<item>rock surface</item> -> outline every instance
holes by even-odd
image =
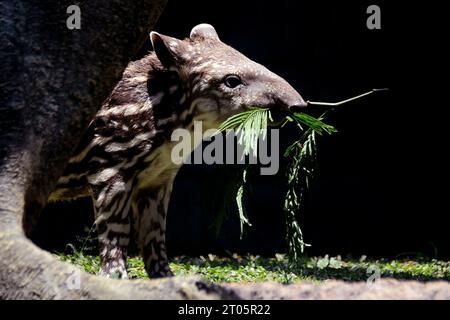
[[[255,299],[316,300],[330,299],[333,300],[355,299],[359,300],[402,299],[411,299],[450,300],[450,283],[445,281],[417,282],[419,281],[402,281],[391,279],[381,279],[373,284],[368,284],[365,282],[349,282],[330,280],[320,284],[316,284],[305,282],[300,284],[288,285],[283,285],[275,283],[266,283],[250,285],[234,284],[225,285],[226,288],[231,289],[233,293],[245,299]]]

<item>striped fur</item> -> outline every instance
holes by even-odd
[[[192,30],[190,38],[181,40],[153,33],[151,39],[155,51],[140,60],[130,63],[120,81],[93,120],[59,182],[56,189],[50,197],[50,201],[79,198],[88,196],[92,197],[100,247],[101,275],[127,278],[126,263],[126,254],[132,227],[148,274],[152,277],[170,276],[165,245],[165,230],[167,211],[174,178],[179,167],[170,160],[172,145],[170,137],[174,129],[182,127],[192,129],[193,120],[202,120],[204,129],[215,127],[228,116],[249,106],[273,107],[297,104],[303,101],[298,93],[281,78],[221,42],[210,25],[199,25]],[[242,79],[242,85],[235,88],[227,87],[223,79],[233,73]]]

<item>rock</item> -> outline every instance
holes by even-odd
[[[405,281],[390,279],[380,279],[370,286],[365,282],[348,282],[333,280],[328,280],[320,284],[316,284],[309,282],[303,282],[299,284],[285,285],[274,283],[265,283],[250,285],[230,284],[223,286],[232,290],[234,294],[238,295],[244,299],[254,299],[313,300],[333,299],[342,300],[347,299],[368,300],[391,299],[411,299],[450,300],[450,283],[443,281],[438,281],[422,282],[409,280]]]
[[[72,1],[43,2],[38,0],[25,1],[3,0],[0,4],[0,39],[2,46],[0,53],[0,142],[0,299],[197,299],[234,297],[226,289],[206,283],[199,279],[186,279],[176,278],[147,281],[121,281],[105,279],[79,272],[74,266],[56,260],[53,256],[37,247],[25,236],[33,227],[46,200],[88,124],[121,75],[128,62],[139,48],[155,23],[166,1],[162,0],[111,1],[105,0],[80,4],[81,29],[68,29],[66,23],[67,16],[66,10]]]

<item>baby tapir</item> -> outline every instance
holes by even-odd
[[[138,61],[131,62],[124,72],[123,76],[92,121],[76,152],[70,160],[64,176],[60,178],[57,188],[50,196],[50,200],[74,199],[88,196],[92,197],[95,211],[101,259],[101,274],[110,277],[127,278],[126,255],[132,227],[147,271],[150,277],[172,276],[168,263],[165,245],[166,216],[174,178],[179,168],[171,159],[171,133],[178,128],[192,129],[194,121],[201,121],[204,129],[217,127],[226,118],[249,107],[282,108],[302,107],[306,105],[300,94],[282,78],[220,41],[214,28],[207,24],[200,24],[192,29],[190,37],[182,40],[152,32],[150,36],[154,51]]]

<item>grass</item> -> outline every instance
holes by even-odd
[[[450,281],[450,261],[423,258],[409,259],[369,259],[363,255],[360,259],[335,257],[314,257],[304,258],[295,264],[291,263],[286,255],[278,254],[270,258],[252,255],[241,256],[234,254],[227,257],[220,257],[213,255],[194,257],[188,257],[184,256],[172,258],[169,265],[176,276],[188,276],[199,275],[215,283],[231,282],[246,283],[251,283],[271,281],[286,284],[298,283],[305,280],[319,282],[329,279],[338,279],[348,281],[365,281],[376,271],[383,278],[410,279],[423,281],[436,280],[443,280]],[[76,250],[70,254],[55,254],[59,260],[70,262],[88,273],[97,274],[99,269],[99,258]],[[129,277],[133,279],[148,279],[142,260],[138,257],[130,257],[128,261]]]

